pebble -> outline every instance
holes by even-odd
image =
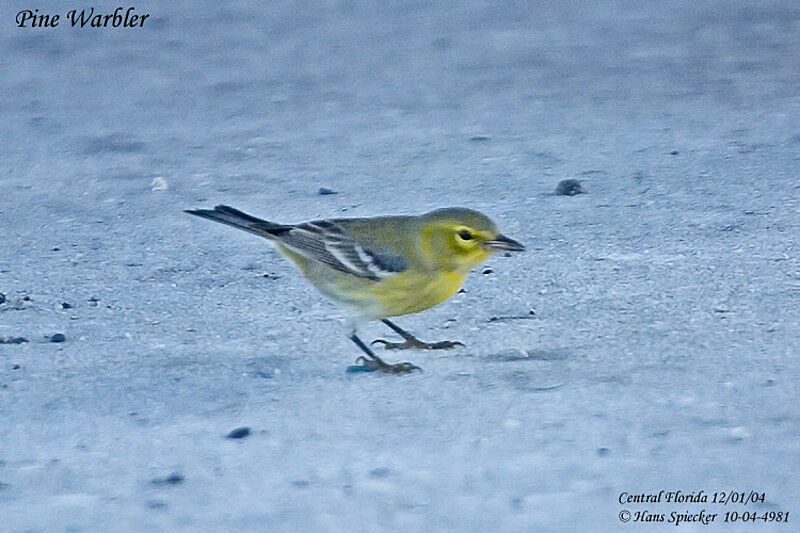
[[[59,305],[62,310],[66,309],[70,309],[73,308],[73,305],[67,302],[63,302]]]
[[[16,301],[15,308],[17,310],[24,310],[30,308],[32,305],[31,297],[27,296],[23,296]]]
[[[557,186],[555,191],[556,195],[560,195],[573,196],[579,194],[586,193],[583,189],[580,181],[576,179],[567,179],[559,182]]]
[[[373,469],[369,472],[369,476],[374,479],[383,479],[387,477],[391,474],[391,470],[386,467],[379,467]]]
[[[247,437],[252,433],[249,427],[239,427],[227,433],[226,438],[231,439],[241,439]]]
[[[733,440],[741,440],[750,437],[749,431],[743,426],[738,426],[730,429],[729,432],[730,438]]]
[[[147,507],[151,509],[158,510],[162,510],[167,509],[168,505],[167,503],[160,500],[148,500],[146,503]]]
[[[482,272],[482,274],[486,275],[494,273],[492,272],[494,271],[490,268],[485,268]]]
[[[64,334],[60,333],[57,333],[50,337],[50,342],[57,343],[61,343],[66,341],[66,338]]]
[[[168,184],[166,180],[161,177],[157,177],[152,180],[150,186],[152,191],[156,192],[157,191],[163,191],[168,190]]]
[[[0,337],[0,344],[20,344],[28,342],[28,339],[21,337]]]
[[[328,188],[324,187],[320,187],[318,191],[319,196],[320,195],[333,195],[338,194],[338,192]]]
[[[163,478],[155,478],[151,480],[151,484],[156,485],[177,485],[182,484],[185,480],[184,476],[178,472],[174,472]]]
[[[6,302],[6,297],[4,293],[0,293],[0,304],[2,304]]]

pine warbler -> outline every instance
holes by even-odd
[[[291,259],[311,284],[336,303],[351,312],[354,319],[349,338],[367,355],[357,358],[358,369],[391,373],[404,373],[421,369],[409,362],[390,364],[383,361],[357,336],[356,325],[363,320],[380,320],[402,337],[405,341],[394,343],[379,338],[371,344],[382,343],[386,349],[445,349],[464,344],[456,341],[423,342],[393,323],[387,318],[418,312],[441,303],[458,291],[469,271],[487,259],[496,251],[523,251],[524,245],[501,234],[494,223],[482,213],[467,208],[443,208],[418,216],[386,216],[382,217],[320,220],[293,225],[278,224],[257,218],[228,206],[220,205],[211,210],[186,210],[186,212],[250,232],[271,241],[279,252]]]

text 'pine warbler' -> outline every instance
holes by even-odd
[[[248,231],[272,241],[280,252],[291,259],[310,283],[336,303],[350,311],[356,318],[370,320],[379,319],[402,337],[404,342],[398,344],[376,339],[388,349],[447,349],[462,343],[451,341],[428,343],[419,340],[390,321],[390,317],[418,312],[441,303],[458,291],[469,271],[487,259],[496,251],[523,251],[523,245],[501,234],[494,223],[482,213],[467,208],[448,208],[436,210],[420,216],[388,216],[382,217],[320,220],[293,225],[278,224],[254,217],[228,206],[220,205],[211,210],[189,210],[185,212]],[[394,373],[411,372],[420,368],[410,363],[388,364],[378,357],[357,335],[354,326],[349,338],[368,356],[358,358],[358,369]]]

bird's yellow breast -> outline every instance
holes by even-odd
[[[334,301],[358,314],[379,318],[403,315],[418,312],[437,305],[452,296],[462,285],[467,274],[449,271],[409,270],[378,281],[357,277],[331,268],[321,263],[307,258],[279,243],[277,247],[279,251],[291,259],[299,267],[305,278],[324,294]]]
[[[436,273],[407,271],[394,276],[379,283],[375,283],[370,289],[380,303],[386,317],[415,313],[437,305],[452,296],[461,286],[467,275],[453,272],[442,272]]]

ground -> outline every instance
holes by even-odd
[[[680,531],[790,531],[800,518],[799,258],[800,212],[800,10],[795,2],[647,2],[521,3],[499,7],[493,2],[327,3],[189,2],[134,4],[150,17],[141,28],[71,28],[62,13],[85,6],[14,1],[0,12],[0,121],[0,294],[0,442],[0,522],[7,531],[188,531],[192,530],[347,531],[648,531],[646,524],[620,523],[621,511],[719,513],[713,525],[688,524]],[[382,352],[389,361],[410,360],[425,370],[409,377],[346,372],[359,353],[345,336],[344,314],[319,296],[261,239],[181,212],[224,203],[282,223],[318,218],[420,212],[457,204],[482,210],[529,249],[523,254],[496,257],[469,275],[463,292],[436,308],[396,321],[426,340],[462,340],[467,347],[445,352]],[[661,489],[708,494],[709,503],[619,504],[620,493],[656,493]],[[790,523],[719,523],[729,511],[790,511]],[[57,28],[17,28],[15,14],[33,8],[63,16]],[[764,502],[722,505],[710,502],[715,491],[764,492]],[[580,179],[585,194],[554,195],[563,179]],[[367,340],[392,335],[378,322],[361,330]],[[225,437],[241,426],[251,429],[242,439]],[[94,10],[108,13],[118,5],[100,1]]]

